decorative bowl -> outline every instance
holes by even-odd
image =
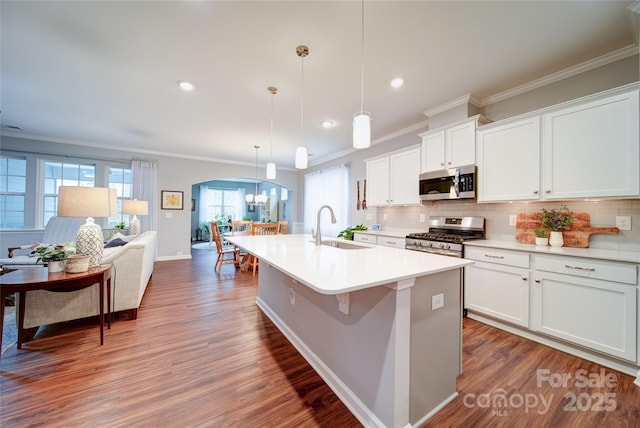
[[[66,267],[66,272],[73,273],[79,273],[88,271],[89,265],[89,255],[73,255],[68,257]]]

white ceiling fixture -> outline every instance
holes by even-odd
[[[266,169],[266,178],[270,180],[276,180],[276,165],[273,159],[273,104],[274,96],[278,91],[276,87],[271,86],[266,89],[271,95],[271,108],[270,131],[270,160],[267,164]]]
[[[402,78],[398,77],[399,78],[393,78],[395,79],[391,80],[390,85],[394,88],[399,88],[404,85],[404,81]]]
[[[307,148],[304,144],[304,58],[309,55],[309,48],[303,44],[296,47],[296,53],[301,59],[301,128],[300,143],[296,149],[295,156],[295,168],[300,169],[306,169],[308,164],[308,152]]]
[[[181,89],[188,92],[193,91],[195,87],[194,86],[192,83],[185,81],[178,81],[178,85],[179,85]]]
[[[369,112],[364,111],[364,0],[362,0],[361,5],[361,88],[361,96],[360,111],[354,114],[353,125],[353,147],[356,149],[362,149],[370,147],[371,141],[371,118]]]
[[[324,122],[323,120],[322,126],[325,128],[331,128],[331,127],[335,126],[335,122],[331,120],[325,120]]]

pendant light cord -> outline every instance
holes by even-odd
[[[362,47],[361,56],[361,108],[360,113],[364,112],[363,111],[364,97],[364,0],[362,0],[361,5],[361,49]]]
[[[304,56],[301,56],[301,144],[305,143],[304,142],[303,138],[304,132],[303,133],[304,112]]]
[[[274,92],[271,92],[271,111],[270,132],[270,160],[273,161],[273,108],[274,96]]]

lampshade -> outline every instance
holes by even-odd
[[[58,211],[57,215],[63,217],[107,217],[113,214],[112,207],[117,210],[117,206],[112,200],[112,196],[115,196],[115,189],[95,187],[86,187],[60,186],[58,192]]]
[[[79,228],[76,237],[76,254],[89,255],[89,266],[92,267],[101,265],[103,254],[103,237],[101,227],[94,223],[93,217],[108,217],[117,215],[117,193],[115,189],[95,187],[83,187],[61,186],[58,190],[58,216],[67,217],[87,217],[86,223]]]
[[[137,200],[135,199],[133,200],[123,200],[122,207],[122,214],[144,215],[148,215],[148,201]]]
[[[308,157],[307,148],[304,146],[300,146],[296,148],[295,161],[295,168],[300,169],[306,169],[307,167],[307,163]]]
[[[133,214],[133,216],[130,220],[129,227],[129,235],[137,235],[141,233],[141,225],[137,215],[148,215],[148,201],[140,201],[135,199],[133,200],[123,200],[122,211],[125,214]]]
[[[361,149],[370,147],[370,114],[367,112],[359,112],[354,115],[353,124],[353,147],[357,149]]]

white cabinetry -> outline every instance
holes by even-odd
[[[476,162],[476,132],[478,123],[488,123],[489,121],[485,117],[478,115],[469,120],[444,128],[419,134],[422,139],[422,149],[421,172],[435,171],[468,165],[474,165]]]
[[[396,248],[405,249],[405,237],[401,237],[386,235],[375,235],[371,234],[354,232],[354,241],[367,243],[391,247]]]
[[[367,206],[407,205],[420,203],[418,183],[418,178],[420,170],[420,147],[417,146],[392,153],[383,157],[372,159],[366,161],[367,192],[366,196]]]
[[[565,199],[572,198],[637,196],[640,192],[640,157],[639,148],[640,134],[638,129],[639,117],[639,104],[638,91],[609,97],[549,113],[543,116],[543,186],[545,199]]]
[[[529,257],[527,253],[496,249],[465,247],[465,258],[475,260],[475,264],[465,268],[464,300],[466,309],[486,315],[525,327],[529,327]]]
[[[496,201],[530,200],[539,198],[540,174],[540,120],[538,116],[527,118],[478,131],[477,159],[478,175],[478,202]]]
[[[532,300],[531,329],[602,352],[631,361],[636,361],[637,341],[637,268],[636,264],[557,256],[550,256],[533,254],[534,280],[531,296]]]
[[[601,94],[540,111],[519,119],[493,124],[478,130],[478,202],[525,200],[563,200],[579,198],[631,197],[640,195],[639,108],[638,90],[606,96]]]

